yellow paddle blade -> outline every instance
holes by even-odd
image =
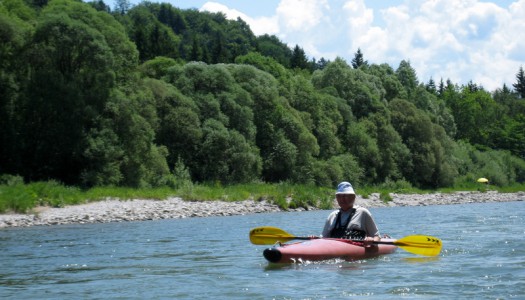
[[[251,230],[249,234],[250,239],[251,243],[258,245],[270,245],[279,242],[283,243],[291,240],[296,239],[296,237],[279,228],[268,226],[264,226],[262,227],[258,227]]]
[[[393,244],[409,252],[420,255],[431,256],[435,256],[439,254],[442,247],[442,243],[440,239],[435,237],[430,236],[418,235],[411,235],[397,240],[393,242]]]

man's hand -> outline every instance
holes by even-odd
[[[376,237],[367,237],[363,240],[365,247],[369,247],[372,246],[375,241],[379,241],[382,239],[378,236],[374,236]]]

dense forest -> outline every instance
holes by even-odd
[[[308,58],[299,44],[291,48],[274,36],[255,36],[243,19],[229,20],[222,14],[179,9],[169,4],[145,2],[132,7],[127,0],[119,0],[113,9],[101,1],[85,2],[73,0],[0,0],[0,174],[21,176],[26,182],[54,180],[70,185],[88,187],[109,185],[135,187],[177,186],[183,180],[202,183],[284,182],[332,186],[344,179],[358,185],[399,183],[421,188],[455,187],[485,176],[494,184],[503,186],[525,181],[525,74],[522,66],[516,66],[516,83],[490,92],[473,82],[461,86],[445,79],[421,81],[407,59],[395,68],[387,64],[370,64],[365,59],[366,54],[357,49],[353,61]]]

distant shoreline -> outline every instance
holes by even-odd
[[[65,224],[79,224],[153,220],[198,217],[241,215],[282,211],[278,206],[264,201],[257,201],[249,200],[233,202],[215,201],[185,201],[180,198],[170,198],[166,200],[108,200],[60,208],[40,207],[28,214],[0,214],[0,228],[39,226],[47,226]],[[455,204],[521,201],[525,201],[525,192],[509,193],[501,193],[493,191],[483,193],[476,192],[435,193],[429,194],[390,194],[393,200],[386,203],[379,199],[379,194],[373,194],[365,199],[358,195],[356,205],[372,208],[377,207],[444,205]]]

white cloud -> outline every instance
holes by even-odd
[[[338,54],[340,55],[338,47],[333,47],[334,42],[339,43],[346,43],[344,32],[340,25],[340,15],[337,5],[333,11],[333,1],[321,0],[281,0],[276,10],[276,14],[279,20],[279,32],[277,36],[291,47],[298,45],[304,49],[308,56],[318,59],[322,57],[327,58],[335,58]]]
[[[327,0],[282,0],[278,6],[276,11],[282,28],[279,29],[289,32],[297,31],[300,32],[308,31],[319,25],[323,17],[323,7],[327,7]]]
[[[239,17],[247,23],[250,27],[253,33],[256,35],[270,34],[271,35],[279,33],[277,18],[276,16],[270,17],[264,17],[252,18],[245,14],[237,10],[228,7],[222,4],[215,2],[206,2],[200,9],[200,11],[207,11],[216,13],[221,12],[225,14],[228,19],[235,20]]]
[[[505,27],[502,31],[507,38],[507,43],[503,44],[504,49],[508,55],[509,58],[513,60],[518,61],[525,66],[525,21],[525,0],[521,0],[510,5],[509,11],[510,17],[507,17],[509,21],[505,23]]]
[[[277,17],[260,17],[255,19],[251,19],[249,23],[248,23],[254,34],[258,36],[261,35],[267,34],[271,35],[275,35],[279,33],[279,29]]]
[[[357,49],[361,48],[365,59],[372,63],[387,63],[396,68],[402,60],[408,60],[416,70],[420,81],[427,82],[431,77],[436,81],[449,79],[458,84],[465,84],[471,80],[491,90],[501,87],[503,83],[512,84],[519,67],[525,63],[525,0],[519,0],[506,7],[500,7],[493,3],[476,0],[404,0],[383,2],[383,8],[374,10],[373,1],[360,0],[281,0],[272,16],[252,18],[236,10],[215,2],[208,2],[202,8],[203,10],[224,12],[229,19],[240,17],[248,23],[256,35],[267,33],[276,35],[291,47],[298,45],[302,47],[310,57],[333,59],[338,55],[350,61]]]
[[[357,39],[366,58],[370,57],[376,63],[387,62],[395,68],[401,60],[408,60],[416,70],[421,81],[426,82],[431,76],[434,80],[449,79],[458,84],[465,84],[471,80],[482,85],[490,91],[502,86],[503,82],[511,83],[520,63],[511,59],[511,54],[525,53],[525,46],[523,18],[513,17],[507,10],[492,3],[486,3],[473,0],[463,1],[430,0],[425,2],[417,1],[406,1],[400,5],[385,9],[380,13],[386,23],[383,28],[372,30],[373,22],[365,35],[375,37]],[[523,0],[512,6],[515,15],[524,14]],[[518,21],[521,25],[521,30],[512,29]]]
[[[346,2],[343,6],[343,11],[347,14],[348,22],[350,26],[350,30],[354,31],[358,31],[370,27],[373,21],[373,13],[372,9],[368,9],[365,5],[363,0],[355,0]]]
[[[228,8],[228,7],[222,4],[215,2],[207,2],[201,7],[200,11],[207,11],[217,13],[217,12],[221,12],[225,14],[228,19],[237,19],[237,17],[239,17],[243,19],[248,19],[249,17],[243,13],[237,10]]]

